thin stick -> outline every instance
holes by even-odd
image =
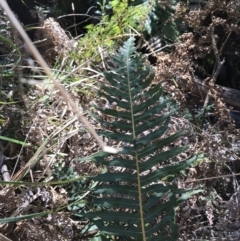
[[[78,35],[77,32],[76,22],[75,9],[74,3],[72,3],[73,17],[74,21],[75,35],[77,36]]]
[[[212,77],[213,81],[214,85],[216,81],[218,76],[225,61],[225,59],[223,59],[223,61],[220,60],[219,51],[218,52],[216,41],[214,35],[214,28],[212,28],[212,44],[214,52],[215,58],[216,56],[218,67],[217,65],[217,70],[215,72]],[[209,90],[205,99],[203,107],[203,115],[202,126],[203,126],[205,115],[207,107],[209,100],[209,98],[210,90]]]

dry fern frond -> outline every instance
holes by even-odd
[[[68,51],[72,49],[74,41],[69,38],[65,32],[61,27],[58,22],[57,22],[52,18],[47,18],[40,23],[40,28],[36,31],[35,38],[36,40],[40,42],[37,46],[39,50],[39,51],[47,62],[51,65],[55,62],[57,58],[65,56]]]

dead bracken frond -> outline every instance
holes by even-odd
[[[38,43],[37,46],[44,59],[51,65],[55,63],[56,59],[62,58],[67,55],[68,52],[72,50],[77,43],[76,41],[72,40],[68,37],[66,33],[61,27],[58,22],[57,22],[52,18],[47,18],[40,23],[40,25],[35,34],[35,38]]]

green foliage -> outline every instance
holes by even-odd
[[[8,58],[3,58],[2,60],[1,55],[7,56],[5,55],[9,54],[10,55],[9,52],[14,50],[15,51],[16,51],[18,59],[17,58],[14,64],[17,66],[19,63],[21,59],[21,54],[18,48],[8,39],[2,35],[0,33],[0,63],[1,65],[8,64],[8,62],[11,62],[11,57],[12,57],[11,55],[9,60],[9,55]]]
[[[179,27],[177,21],[173,19],[176,4],[180,1],[169,1],[164,3],[155,0],[135,1],[130,1],[126,0],[122,1],[118,0],[114,0],[110,1],[96,1],[100,6],[101,19],[100,23],[96,25],[92,24],[86,26],[87,34],[79,41],[79,45],[81,48],[81,53],[76,53],[82,57],[79,58],[80,64],[94,57],[97,62],[100,62],[99,51],[99,47],[106,48],[110,53],[114,50],[127,39],[129,35],[136,35],[137,33],[144,34],[148,36],[157,36],[164,40],[164,43],[173,43],[175,39],[179,36]]]
[[[142,56],[137,54],[134,45],[134,39],[130,38],[113,58],[115,68],[104,74],[107,81],[100,89],[99,94],[110,103],[116,102],[115,108],[105,109],[95,108],[104,114],[104,118],[95,117],[107,131],[100,133],[115,143],[122,143],[124,149],[115,155],[103,152],[99,152],[91,159],[98,164],[106,166],[108,171],[91,178],[94,182],[100,184],[92,188],[92,194],[87,205],[91,211],[83,214],[81,209],[75,214],[90,219],[95,226],[100,230],[101,236],[98,240],[113,240],[113,235],[121,238],[118,240],[177,240],[177,226],[175,220],[176,209],[180,202],[189,198],[192,194],[201,191],[185,190],[179,190],[174,183],[175,176],[195,162],[197,157],[192,158],[178,163],[174,157],[188,148],[186,147],[168,147],[181,135],[181,131],[168,136],[163,136],[167,130],[172,112],[165,110],[168,103],[162,97],[162,89],[160,85],[151,86],[154,74],[150,66],[146,65],[145,60]]]
[[[150,11],[146,20],[145,28],[146,32],[150,35],[162,37],[167,42],[174,42],[175,39],[179,36],[179,32],[177,24],[172,18],[175,10],[174,8],[177,2],[175,1],[169,1],[168,5],[157,2],[159,1],[154,1],[156,2],[152,5],[151,11]]]
[[[89,181],[86,180],[86,178],[82,178],[81,180],[78,180],[74,182],[69,185],[64,185],[64,187],[68,193],[68,198],[69,200],[72,204],[68,207],[70,208],[68,209],[73,210],[76,208],[78,208],[78,209],[83,207],[82,203],[72,203],[76,201],[77,200],[79,200],[79,197],[88,191],[89,185]],[[69,180],[74,179],[78,177],[78,173],[74,171],[71,167],[68,167],[64,165],[61,163],[57,163],[54,167],[53,174],[52,172],[53,178],[53,179],[58,181],[65,180]]]
[[[81,53],[80,64],[92,57],[99,53],[99,47],[108,49],[108,51],[115,49],[117,45],[123,41],[128,36],[132,33],[132,29],[142,32],[144,28],[144,20],[147,16],[148,10],[145,5],[129,6],[127,0],[122,1],[118,0],[115,0],[108,3],[111,8],[111,14],[106,13],[105,8],[107,7],[104,5],[101,6],[102,10],[102,17],[101,22],[97,25],[92,24],[87,26],[87,34],[80,40],[79,45],[81,48]],[[98,56],[97,61],[101,60]]]

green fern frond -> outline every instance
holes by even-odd
[[[148,34],[152,36],[158,36],[162,38],[163,38],[166,43],[173,43],[180,34],[179,29],[179,27],[176,20],[173,19],[174,14],[175,10],[175,7],[178,2],[182,2],[182,0],[169,0],[168,3],[162,3],[158,1],[155,1],[155,2],[152,6],[151,10],[148,15],[145,24],[145,29]]]
[[[159,99],[162,95],[161,85],[151,86],[154,74],[150,66],[146,65],[145,60],[141,55],[137,54],[132,37],[124,45],[113,59],[116,68],[104,74],[108,83],[101,86],[99,94],[111,103],[116,102],[117,108],[113,109],[102,109],[95,107],[113,121],[108,121],[94,116],[108,131],[100,133],[116,143],[121,142],[124,149],[116,155],[100,152],[93,157],[93,161],[100,165],[106,165],[109,171],[91,178],[94,181],[100,183],[92,191],[95,196],[88,204],[92,211],[82,215],[91,220],[98,228],[106,240],[113,240],[111,235],[117,236],[122,240],[147,240],[168,241],[177,239],[177,226],[175,220],[176,206],[192,194],[201,191],[179,190],[172,182],[177,174],[191,165],[198,157],[194,157],[185,161],[174,163],[173,158],[188,147],[177,147],[167,150],[163,149],[180,137],[181,131],[167,137],[162,135],[168,130],[171,113],[166,111],[167,101],[159,103]],[[124,171],[116,171],[115,167],[122,167]]]

